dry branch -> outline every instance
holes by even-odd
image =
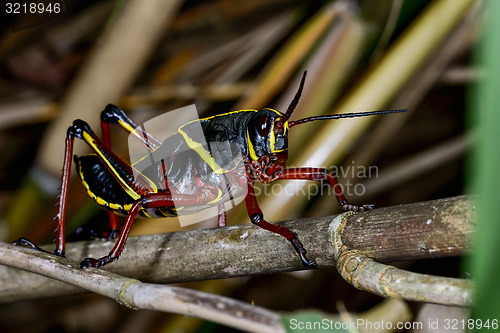
[[[80,269],[78,265],[69,262],[65,259],[41,252],[18,247],[0,242],[0,256],[5,264],[65,282],[114,299],[121,304],[134,309],[144,309],[155,310],[194,316],[250,332],[284,332],[279,315],[265,309],[228,298],[209,294],[184,288],[144,283],[132,278],[128,278],[98,269]]]
[[[458,256],[469,252],[476,219],[473,199],[469,195],[432,201],[384,208],[362,213],[341,215],[342,225],[335,228],[334,223],[339,220],[339,215],[335,216],[295,220],[277,223],[296,232],[307,250],[310,258],[315,259],[320,268],[335,267],[339,253],[349,249],[355,249],[375,260],[384,261]],[[290,244],[284,239],[252,225],[244,225],[213,229],[205,229],[134,237],[130,238],[120,259],[104,269],[146,282],[165,283],[213,279],[263,274],[304,269]],[[80,292],[74,287],[11,268],[0,266],[0,302]],[[68,244],[67,259],[79,261],[88,256],[101,256],[107,254],[114,243],[107,241],[88,241]],[[4,263],[0,254],[0,263]]]
[[[379,263],[368,257],[362,252],[355,250],[342,252],[337,263],[337,267],[342,277],[356,288],[374,293],[384,297],[401,298],[408,300],[459,306],[471,306],[473,297],[473,286],[472,281],[463,279],[442,277],[415,273],[400,269],[392,266]]]
[[[462,255],[471,249],[477,210],[474,201],[468,196],[457,197],[391,207],[382,208],[363,214],[352,215],[347,220],[342,235],[342,242],[347,248],[361,251],[373,259],[384,262],[411,259],[431,258]]]

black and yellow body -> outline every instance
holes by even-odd
[[[187,195],[194,195],[201,187],[209,191],[208,196],[213,199],[202,205],[163,207],[151,209],[141,208],[138,216],[150,218],[161,217],[174,217],[180,215],[198,213],[209,206],[213,206],[244,194],[240,186],[227,187],[232,184],[240,185],[243,180],[238,179],[245,175],[244,159],[248,156],[255,161],[267,151],[278,152],[285,152],[287,148],[286,136],[275,137],[272,130],[266,132],[266,137],[256,132],[249,133],[249,129],[257,128],[259,119],[270,119],[284,117],[278,111],[271,109],[261,110],[240,110],[205,118],[194,120],[178,128],[177,132],[167,138],[147,155],[132,165],[135,174],[141,174],[142,178],[147,181],[147,189],[152,193],[160,192]],[[96,153],[74,158],[77,171],[87,192],[99,205],[120,215],[128,215],[133,203],[141,197],[141,193],[132,189],[131,185],[136,180],[131,178],[129,169],[125,169],[121,163],[113,163]]]
[[[357,205],[349,203],[343,194],[333,171],[324,168],[308,167],[290,168],[286,167],[289,128],[312,121],[364,116],[377,114],[402,112],[407,110],[396,110],[317,116],[291,121],[289,119],[298,103],[305,82],[305,72],[298,90],[285,114],[272,109],[235,111],[191,121],[179,127],[176,133],[161,141],[137,125],[116,106],[108,105],[101,114],[102,142],[94,133],[88,124],[81,120],[75,120],[67,131],[56,235],[56,254],[64,256],[66,207],[70,174],[73,160],[73,146],[75,138],[82,140],[93,150],[93,154],[74,158],[78,173],[90,196],[101,206],[110,211],[110,231],[108,237],[115,236],[119,228],[118,213],[127,216],[114,246],[109,254],[98,259],[87,258],[81,262],[81,267],[100,267],[118,259],[123,249],[136,216],[153,217],[177,216],[199,212],[211,206],[218,207],[218,226],[224,226],[226,221],[224,202],[243,195],[251,223],[287,238],[306,267],[316,267],[316,263],[307,258],[305,249],[294,232],[288,229],[267,222],[257,202],[254,190],[254,182],[270,183],[279,180],[304,180],[325,182],[332,186],[338,201],[343,210],[358,211],[373,209],[374,205]],[[147,151],[131,165],[112,153],[109,124],[119,125],[139,141]],[[17,241],[35,247],[33,243],[25,239]]]

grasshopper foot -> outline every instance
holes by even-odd
[[[30,248],[41,252],[58,255],[58,256],[63,257],[64,257],[64,253],[61,252],[56,250],[54,253],[52,253],[46,250],[41,248],[36,245],[31,241],[26,238],[21,238],[13,242],[13,245],[18,246],[22,246]]]
[[[294,236],[290,241],[298,254],[301,260],[303,265],[309,268],[318,268],[318,267],[315,261],[313,259],[312,261],[308,259],[306,255],[307,251],[306,250],[296,236]]]
[[[83,270],[84,269],[91,267],[98,268],[103,266],[114,261],[114,260],[118,259],[117,257],[113,258],[108,255],[109,256],[105,256],[98,259],[92,258],[87,258],[82,261],[81,260],[80,266]]]

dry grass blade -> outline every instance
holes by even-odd
[[[365,198],[373,198],[392,187],[423,175],[444,164],[464,156],[473,143],[473,135],[464,134],[446,141],[441,144],[423,152],[414,155],[397,164],[387,168],[380,172],[379,176],[368,181],[364,185],[366,192]]]
[[[192,81],[204,73],[225,62],[234,61],[213,83],[226,83],[233,82],[242,75],[242,73],[255,63],[256,59],[259,59],[267,50],[275,45],[276,41],[283,37],[283,34],[287,33],[293,24],[294,16],[294,12],[288,12],[266,22],[238,38],[219,47],[210,52],[201,55],[195,59],[184,69],[181,72],[176,79],[178,82]]]
[[[383,117],[372,130],[370,137],[366,140],[371,144],[365,149],[363,149],[353,155],[351,159],[358,165],[368,165],[373,162],[380,153],[384,151],[394,138],[397,133],[407,121],[429,91],[439,80],[441,76],[448,66],[470,48],[476,39],[475,32],[475,27],[479,18],[479,8],[476,8],[467,15],[463,21],[447,39],[428,61],[425,66],[411,80],[391,104],[396,105],[403,105],[410,111],[397,117]]]
[[[34,98],[25,100],[21,102],[18,101],[11,104],[3,104],[0,108],[0,130],[4,130],[16,126],[28,124],[27,119],[29,120],[29,123],[43,122],[54,117],[56,106],[47,99],[42,97]]]
[[[345,12],[345,7],[334,4],[326,7],[306,24],[301,29],[274,58],[270,63],[259,81],[258,85],[254,89],[250,89],[241,101],[237,103],[236,109],[245,109],[249,107],[256,108],[265,107],[271,98],[281,91],[300,64],[317,42],[330,27],[332,23],[338,16],[340,12]]]
[[[85,118],[93,127],[97,128],[100,110],[110,102],[118,100],[135,79],[145,62],[149,57],[159,38],[178,7],[182,1],[140,1],[135,0],[126,2],[112,26],[108,29],[89,58],[87,63],[77,76],[60,107],[61,116],[57,118],[57,122],[53,123],[47,132],[47,136],[43,139],[37,159],[44,169],[55,175],[59,174],[63,156],[60,151],[64,151],[64,136],[69,125],[77,118]]]
[[[292,28],[294,13],[289,12],[279,16],[264,24],[260,27],[254,30],[252,35],[245,48],[242,49],[243,54],[216,79],[213,83],[228,83],[236,81],[238,79],[266,53]]]
[[[352,75],[365,51],[367,38],[369,31],[367,24],[358,18],[350,10],[338,11],[336,19],[321,41],[317,43],[314,51],[305,61],[301,67],[307,71],[307,77],[306,84],[297,108],[290,119],[298,119],[313,115],[322,115],[328,113],[332,104],[338,97],[344,88],[346,82]],[[293,147],[291,153],[299,151],[307,144],[302,138],[313,137],[322,124],[312,122],[305,126],[298,126],[294,128],[289,139],[289,147]],[[293,80],[294,84],[290,84],[287,91],[283,93],[275,108],[282,111],[286,110],[296,91],[303,72],[299,72]]]

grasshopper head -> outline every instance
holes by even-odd
[[[288,122],[283,122],[283,115],[277,111],[272,109],[262,109],[254,114],[249,121],[247,135],[248,135],[249,155],[253,160],[257,161],[265,156],[276,154],[287,151],[288,145]]]
[[[285,167],[286,160],[288,156],[288,123],[283,121],[283,114],[271,109],[263,109],[255,113],[250,120],[248,125],[247,138],[249,153],[249,157],[254,161],[253,165],[259,169],[260,173],[273,178]],[[264,181],[266,176],[260,180]]]
[[[248,126],[248,133],[249,155],[254,161],[258,161],[267,156],[272,159],[276,160],[285,157],[288,147],[288,133],[289,125],[288,121],[299,101],[303,88],[306,75],[304,71],[297,93],[284,114],[272,109],[266,108],[255,113],[250,120]]]
[[[288,123],[282,121],[284,115],[272,109],[263,109],[255,113],[249,121],[247,134],[248,136],[248,142],[249,156],[252,161],[252,164],[262,176],[259,177],[262,182],[267,182],[277,177],[280,172],[285,166],[288,155]]]
[[[285,163],[288,156],[288,135],[289,125],[288,120],[292,114],[300,98],[305,80],[306,72],[304,72],[299,88],[295,96],[287,110],[284,114],[270,108],[266,108],[256,112],[251,118],[248,124],[247,138],[250,158],[255,162],[261,172],[272,178],[277,176],[280,171],[285,167]]]

